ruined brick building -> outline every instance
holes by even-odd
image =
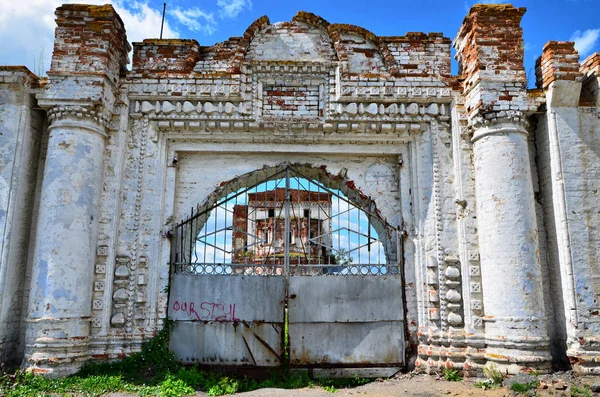
[[[284,196],[286,192],[286,188],[277,188],[270,191],[248,194],[248,204],[238,204],[233,209],[233,225],[237,225],[233,243],[236,254],[231,263],[270,263],[282,261],[286,242],[291,246],[287,254],[296,258],[295,263],[302,264],[319,263],[327,261],[326,254],[321,248],[331,246],[330,242],[320,236],[331,234],[331,224],[329,220],[331,216],[332,198],[331,194],[323,192],[302,191],[297,189],[290,189],[290,201],[295,204],[290,210],[290,215],[293,219],[289,227],[287,241],[285,235]]]
[[[600,91],[600,53],[581,61],[572,43],[549,41],[536,67],[537,89],[527,89],[520,22],[525,10],[510,5],[478,5],[470,10],[453,42],[437,33],[382,37],[357,26],[330,23],[308,12],[300,12],[289,22],[271,23],[266,16],[255,21],[241,36],[206,47],[193,40],[148,40],[133,44],[133,66],[127,70],[129,47],[123,23],[111,6],[66,5],[57,9],[55,46],[48,78],[39,78],[23,67],[0,66],[0,358],[53,376],[75,372],[84,362],[119,358],[137,350],[171,318],[176,324],[170,342],[179,360],[210,365],[266,367],[280,364],[285,309],[289,314],[290,363],[296,367],[366,368],[380,374],[407,366],[426,371],[446,366],[470,371],[492,363],[511,372],[569,366],[586,373],[600,373]],[[232,196],[243,206],[259,184],[284,189],[275,208],[287,210],[279,229],[283,260],[276,271],[235,272],[232,259],[251,246],[243,221],[233,223]],[[290,215],[295,191],[326,192],[337,206],[321,220],[329,222],[325,255],[317,255],[319,264],[336,252],[348,271],[295,274],[290,271],[294,248],[293,226],[301,218]],[[456,48],[460,71],[456,77],[450,73],[451,45]],[[215,258],[209,261],[197,257],[200,242]],[[215,244],[197,237],[203,233],[215,235]]]

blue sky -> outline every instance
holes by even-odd
[[[354,205],[339,191],[335,189],[326,189],[318,182],[299,177],[291,177],[290,182],[290,188],[318,192],[328,191],[334,195],[331,200],[330,219],[331,230],[321,232],[331,239],[331,246],[333,254],[338,254],[342,248],[347,253],[351,264],[386,264],[386,259],[383,244],[378,241],[378,235],[365,212]],[[232,242],[233,208],[239,204],[247,204],[248,200],[247,193],[263,192],[285,187],[285,179],[278,179],[262,183],[248,192],[244,188],[227,196],[228,199],[219,206],[212,210],[201,231],[192,260],[199,263],[231,263]],[[298,204],[292,201],[292,218],[301,217],[301,213],[295,212]],[[282,206],[276,212],[277,217],[283,216]],[[366,244],[371,243],[370,250]],[[370,239],[367,234],[370,228]]]
[[[272,22],[289,21],[298,10],[310,11],[333,23],[347,23],[363,26],[378,35],[403,35],[408,31],[443,32],[445,36],[453,39],[465,15],[475,1],[453,0],[391,1],[325,0],[281,1],[263,0],[167,0],[167,11],[165,37],[194,38],[203,45],[210,45],[236,35],[242,35],[249,24],[262,15],[268,15]],[[0,0],[0,64],[24,64],[35,72],[48,70],[51,53],[54,24],[53,10],[63,2],[86,2],[96,4],[113,3],[125,22],[130,40],[137,41],[159,35],[163,1],[149,0]],[[529,9],[523,19],[526,70],[532,69],[536,58],[540,55],[543,45],[550,40],[576,40],[583,57],[600,50],[600,0],[522,0],[512,4]]]

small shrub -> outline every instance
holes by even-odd
[[[141,351],[119,361],[87,364],[78,374],[60,379],[49,379],[19,371],[12,374],[0,374],[0,397],[39,397],[51,395],[68,395],[99,396],[114,392],[127,392],[136,393],[142,397],[179,397],[194,394],[196,390],[204,391],[210,396],[218,396],[270,387],[289,389],[295,389],[319,385],[333,394],[341,387],[351,387],[368,383],[373,380],[360,378],[356,376],[352,379],[310,379],[307,372],[291,373],[287,367],[274,369],[267,380],[260,381],[246,378],[229,377],[215,372],[202,371],[198,366],[186,367],[178,362],[168,348],[171,322],[154,338],[143,345]]]
[[[495,382],[491,379],[487,379],[485,380],[480,380],[475,382],[474,385],[475,387],[485,389],[492,389],[497,388],[500,386],[498,384],[494,383]]]
[[[223,377],[214,384],[209,387],[206,391],[208,396],[218,396],[232,394],[238,392],[240,385],[239,380],[225,376]]]
[[[463,380],[463,378],[459,370],[457,369],[445,369],[444,372],[444,377],[447,381],[458,382]]]
[[[536,387],[533,383],[523,383],[515,382],[510,387],[512,391],[519,393],[525,393],[532,389]]]
[[[493,384],[498,386],[502,385],[503,379],[504,381],[504,376],[500,370],[498,370],[496,366],[492,364],[492,365],[488,366],[483,369],[484,374],[487,378],[493,382]]]
[[[195,389],[189,386],[183,381],[172,376],[168,376],[158,387],[158,397],[180,397],[195,394]]]
[[[584,385],[584,387],[582,388],[575,386],[572,387],[570,393],[571,397],[592,397],[592,393],[589,389],[589,385]]]

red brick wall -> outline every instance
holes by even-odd
[[[69,72],[74,73],[97,74],[105,75],[113,81],[117,81],[118,77],[126,72],[126,66],[128,62],[128,53],[131,48],[127,41],[123,23],[111,5],[97,6],[74,4],[68,4],[60,7],[55,11],[57,27],[55,34],[55,41],[51,69],[48,74]]]
[[[152,75],[164,73],[173,74],[190,74],[194,68],[199,59],[200,46],[196,40],[165,39],[161,40],[155,39],[147,39],[140,43],[134,43],[133,66],[133,72],[145,75]]]
[[[569,80],[573,81],[581,78],[579,62],[579,56],[574,47],[574,42],[564,42],[550,41],[544,46],[542,54],[538,59],[536,63],[536,84],[538,88],[547,88],[554,80]]]

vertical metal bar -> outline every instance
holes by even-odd
[[[180,236],[181,234],[180,243],[180,259],[183,265],[186,261],[185,250],[185,241],[184,243],[185,235],[185,228],[183,225],[183,218],[181,222],[182,226],[180,228]]]
[[[404,261],[404,255],[403,251],[404,249],[403,232],[399,227],[396,231],[396,236],[397,248],[396,246],[397,256],[395,262],[397,266],[397,274],[402,274],[404,266],[403,259]],[[386,267],[389,273],[390,268],[389,263],[388,265],[386,261],[387,266]],[[393,261],[392,264],[393,267]]]
[[[212,233],[213,231],[213,242],[212,246],[213,250],[213,256],[212,265],[216,264],[217,244],[217,237],[218,217],[219,209],[221,204],[220,204],[213,209],[214,213],[214,227]],[[211,274],[215,274],[215,268],[213,265]]]
[[[307,230],[306,235],[306,239],[307,243],[306,246],[307,256],[308,260],[306,261],[305,270],[305,275],[311,275],[313,271],[313,265],[317,263],[319,259],[315,258],[314,251],[315,243],[313,242],[314,236],[312,228],[313,221],[315,214],[312,207],[316,204],[312,202],[312,198],[317,196],[310,197],[310,196],[309,205],[310,210],[307,218],[306,225]],[[311,188],[312,179],[307,178],[303,175],[301,175],[306,181],[307,190],[312,194],[312,186]]]
[[[163,32],[164,23],[166,7],[166,2],[164,3],[163,4],[162,20],[161,23],[160,38],[160,40],[162,40]]]
[[[201,263],[203,264],[207,263],[207,255],[206,251],[207,249],[206,238],[206,234],[208,230],[208,218],[210,215],[210,213],[207,214],[209,215],[202,215],[207,217],[202,227],[202,231],[203,229],[205,233],[203,234],[205,235],[204,240],[202,243],[203,247],[203,257]]]
[[[341,226],[340,201],[340,195],[336,195],[337,202],[338,214],[336,218],[337,225],[336,230],[338,230],[337,234],[338,240],[338,253],[342,249],[341,244],[341,235],[342,229],[341,231],[342,224]],[[331,243],[331,244],[333,248],[333,235]],[[336,265],[340,265],[337,262]]]
[[[252,206],[254,230],[255,239],[256,239],[255,244],[252,249],[252,261],[253,265],[252,270],[252,274],[256,274],[257,255],[257,251],[263,244],[259,241],[264,237],[262,233],[259,233],[258,225],[257,220],[257,211],[258,211],[256,202]],[[258,190],[258,175],[255,174],[254,193],[255,197]],[[248,192],[246,195],[246,202],[248,206],[248,209],[250,209],[250,200]]]
[[[224,266],[227,261],[225,256],[227,255],[227,232],[228,228],[227,221],[228,209],[228,205],[231,201],[228,197],[228,189],[229,185],[225,185],[225,196],[226,200],[224,204],[224,226],[223,230],[224,234],[223,243],[223,267],[221,268],[223,272]],[[232,231],[232,242],[231,246],[230,251],[233,251],[233,229]]]
[[[360,258],[360,251],[362,251],[360,240],[363,234],[362,226],[360,223],[360,215],[361,211],[358,207],[354,207],[356,208],[356,222],[358,229],[358,233],[356,233],[356,234],[358,241],[358,263],[362,266],[362,261]],[[363,267],[361,266],[360,267],[360,273],[362,273],[362,271]]]
[[[347,202],[348,207],[348,211],[347,222],[346,230],[348,245],[347,250],[344,255],[348,258],[343,258],[346,263],[347,261],[349,265],[350,264],[350,260],[349,259],[351,254],[350,253],[351,247],[352,245],[350,229],[350,221],[352,213],[352,209],[355,207],[349,202]],[[360,263],[358,263],[356,268],[360,269]]]
[[[318,259],[317,263],[320,265],[325,263],[323,263],[322,258],[323,248],[325,248],[325,252],[327,255],[327,248],[325,245],[326,240],[323,235],[322,224],[322,206],[320,202],[321,196],[321,183],[319,175],[317,175],[317,200],[318,205],[317,230],[318,241],[320,244],[318,247],[317,257]],[[319,265],[318,269],[319,273],[323,273],[323,268]],[[330,264],[330,255],[328,255],[326,263]],[[309,184],[309,190],[310,188],[310,184],[312,181]]]
[[[305,270],[312,270],[312,264],[315,262],[313,256],[313,245],[311,240],[312,238],[312,220],[314,216],[312,209],[313,205],[312,201],[312,197],[309,196],[309,211],[306,224],[307,230],[307,237],[306,250],[308,254],[307,266]],[[307,180],[307,184],[309,193],[311,192],[310,183],[311,185],[311,180]]]
[[[190,247],[189,254],[190,264],[192,260],[192,259],[194,239],[193,236],[193,223],[194,209],[192,206],[191,210],[191,214],[190,216],[191,222],[188,223],[188,226],[190,230]]]
[[[368,230],[367,232],[368,236],[367,245],[368,251],[370,254],[371,250],[371,224],[370,215],[371,205],[369,204],[369,211],[366,213],[367,217],[367,221]],[[371,202],[371,197],[369,197],[369,202],[370,204]],[[369,257],[369,264],[370,262],[370,255]]]
[[[289,261],[290,247],[289,235],[290,229],[290,185],[289,166],[287,169],[286,167],[285,184],[284,216],[284,273],[286,277],[289,277],[290,271]]]
[[[246,234],[243,234],[242,241],[242,246],[240,247],[241,253],[238,255],[236,243],[235,239],[236,233],[236,209],[238,206],[238,197],[240,196],[239,191],[234,195],[235,200],[233,204],[232,225],[231,231],[232,237],[231,236],[232,256],[231,260],[232,266],[232,270],[234,267],[233,263],[238,262],[238,259],[241,258],[243,263],[245,261],[247,249],[248,239],[248,234],[249,229],[248,224],[248,207],[246,207],[245,215],[246,214],[244,221],[245,223]],[[239,235],[242,236],[242,234]]]
[[[195,228],[194,225],[194,221],[196,225],[196,228],[199,222],[198,216],[197,212],[193,219],[192,217],[191,227],[193,231],[195,230],[194,235],[193,249],[194,255],[194,263],[198,263],[198,249],[197,245],[198,241],[198,235],[200,231]]]
[[[300,228],[301,230],[301,218],[303,215],[303,207],[301,206],[302,200],[301,202],[300,194],[298,194],[298,199],[296,205],[296,210],[294,215],[296,220],[295,231],[296,234],[294,242],[295,246],[294,251],[296,252],[297,262],[296,267],[300,270],[301,262],[301,258],[300,251],[297,247],[302,244],[300,240],[301,236]],[[300,184],[298,180],[298,176],[295,176],[298,193],[300,190]],[[310,201],[310,191],[308,195]],[[294,234],[294,229],[291,233]],[[302,210],[302,213],[299,212]]]

